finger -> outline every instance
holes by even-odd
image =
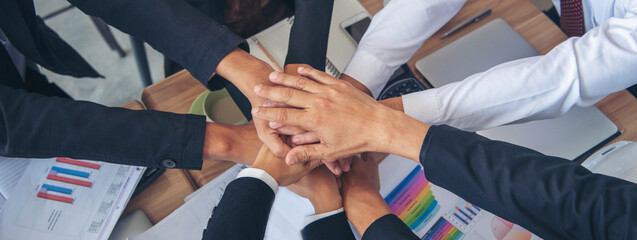
[[[275,130],[280,134],[285,135],[297,135],[305,133],[307,131],[297,127],[293,126],[285,126],[281,125],[284,127],[280,127]]]
[[[318,92],[322,86],[316,82],[301,76],[281,73],[276,72],[272,72],[269,76],[270,81],[277,84],[296,89],[312,93]]]
[[[325,166],[336,176],[339,177],[342,173],[342,171],[339,166],[336,162],[324,162]]]
[[[286,125],[297,126],[303,129],[310,129],[313,127],[308,122],[309,118],[306,113],[305,115],[303,110],[290,108],[271,108],[257,107],[252,109],[252,113],[253,117],[268,121],[272,121]]]
[[[254,91],[259,97],[276,102],[279,102],[290,106],[303,108],[303,107],[307,106],[312,98],[307,92],[305,92],[291,88],[285,87],[274,87],[260,84],[254,87]]]
[[[284,126],[285,126],[285,125],[275,122],[270,122],[267,124],[271,127],[269,128],[276,129],[280,128]]]
[[[310,78],[311,79],[317,82],[324,84],[329,84],[327,85],[338,83],[342,81],[342,80],[337,79],[322,71],[317,70],[311,67],[299,67],[298,71],[301,76]]]
[[[294,134],[294,135],[292,138],[292,142],[297,145],[308,144],[320,142],[319,136],[312,132],[307,132],[306,130],[306,132],[298,134]]]
[[[265,128],[261,128],[257,126],[257,133],[259,137],[276,156],[280,157],[284,157],[289,152],[290,148],[280,137],[278,133],[275,131],[266,127]],[[260,121],[255,122],[255,126],[263,124],[266,122]]]
[[[299,162],[303,162],[316,160],[320,160],[324,162],[332,162],[337,159],[330,159],[326,158],[328,149],[324,143],[320,143],[318,144],[313,144],[307,145],[297,146],[291,149],[286,156],[286,163],[290,165]]]
[[[341,159],[338,161],[339,165],[343,172],[348,172],[350,169],[351,159],[353,158],[349,157]]]
[[[274,101],[268,100],[266,100],[263,105],[265,107],[289,107],[289,105],[282,103]]]

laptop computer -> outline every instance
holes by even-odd
[[[492,67],[502,63],[526,57],[538,55],[537,51],[532,47],[512,28],[503,19],[496,19],[481,27],[420,60],[416,62],[416,68],[434,88],[456,81],[460,81],[473,74],[485,71]],[[560,157],[573,160],[596,149],[619,134],[617,126],[594,106],[584,108],[575,107],[566,114],[558,118],[507,125],[476,132],[490,139],[503,141],[526,147],[548,155]]]

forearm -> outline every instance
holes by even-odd
[[[637,234],[637,230],[633,226],[636,220],[637,208],[633,202],[637,197],[637,185],[620,179],[592,173],[578,164],[567,160],[543,155],[534,151],[503,142],[492,141],[472,133],[463,132],[446,126],[438,126],[430,129],[423,144],[420,157],[426,176],[431,182],[451,191],[470,202],[488,211],[520,225],[543,238],[550,239],[633,239]]]
[[[193,76],[199,80],[206,86],[221,59],[240,45],[247,50],[247,45],[244,40],[220,24],[207,17],[184,1],[160,0],[112,0],[108,1],[96,0],[67,0],[87,14],[99,17],[120,30],[148,43],[154,48],[188,69]]]
[[[346,196],[345,201],[345,210],[348,218],[359,234],[360,236],[364,236],[364,234],[367,230],[375,221],[388,214],[393,214],[382,197],[378,192],[373,193],[360,193],[355,196]]]
[[[637,45],[633,44],[637,39],[633,33],[637,30],[637,17],[634,13],[631,17],[610,19],[600,26],[589,31],[582,38],[570,38],[553,49],[546,55],[522,59],[498,65],[484,72],[475,74],[460,82],[450,84],[437,88],[403,96],[405,112],[411,116],[431,124],[445,124],[465,130],[476,131],[506,124],[556,117],[568,112],[573,106],[590,106],[609,94],[631,86],[637,83],[635,76],[637,61]]]
[[[356,52],[350,61],[344,73],[363,83],[373,94],[373,98],[377,98],[390,76],[416,52],[424,42],[454,16],[464,4],[465,0],[438,0],[428,1],[406,0],[399,0],[388,3],[373,19],[368,29],[359,44]]]
[[[226,188],[224,194],[209,221],[206,229],[203,234],[203,239],[263,239],[265,232],[269,215],[274,199],[275,195],[271,188],[264,182],[260,179],[248,177],[241,177],[230,183]]]
[[[174,168],[201,169],[202,153],[205,129],[205,120],[202,116],[184,115],[153,111],[136,111],[119,108],[111,108],[92,103],[44,96],[10,88],[0,85],[0,147],[0,154],[4,156],[32,158],[66,157],[95,160],[116,163],[165,168],[164,161],[169,160],[175,163]]]
[[[333,0],[295,0],[295,16],[294,23],[291,30],[288,49],[285,64],[301,63],[309,65],[316,69],[325,70],[326,57],[330,25],[333,6]]]

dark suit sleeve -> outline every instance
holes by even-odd
[[[183,66],[196,78],[209,88],[218,88],[218,82],[209,81],[218,64],[226,55],[239,46],[247,50],[247,44],[245,40],[233,33],[226,27],[216,22],[182,0],[67,0],[87,14],[102,18],[109,24],[139,39],[148,43],[157,50]]]
[[[333,7],[333,0],[295,0],[295,16],[294,23],[291,30],[288,49],[285,64],[296,63],[302,63],[307,64],[316,69],[324,71],[331,18]]]
[[[351,240],[355,239],[351,229],[349,226],[345,212],[341,212],[315,221],[307,225],[301,232],[302,236],[304,240],[322,240],[326,239],[335,240]]]
[[[205,130],[205,120],[202,116],[184,115],[153,111],[136,111],[120,108],[105,107],[94,103],[44,96],[10,88],[0,84],[0,155],[10,157],[38,158],[63,157],[96,160],[115,163],[138,165],[163,168],[167,160],[172,161],[175,168],[200,169],[202,163],[203,145]]]
[[[263,239],[265,233],[270,211],[274,201],[274,192],[266,183],[259,179],[248,177],[234,179],[226,188],[224,194],[208,222],[207,228],[203,233],[203,240],[209,240],[226,239],[259,240]]]
[[[419,238],[405,225],[403,221],[399,219],[396,215],[392,214],[388,214],[373,222],[367,229],[362,236],[362,240],[376,240],[374,239],[383,240],[389,239],[398,240],[419,240]]]
[[[502,142],[490,140],[473,133],[464,132],[447,126],[432,126],[426,136],[422,146],[420,160],[427,177],[431,182],[451,191],[463,198],[499,216],[516,223],[545,239],[637,239],[637,185],[617,178],[592,173],[577,163],[560,158],[547,156],[525,148]]]

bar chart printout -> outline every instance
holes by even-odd
[[[37,197],[66,203],[70,203],[72,204],[74,200],[72,197],[68,197],[72,194],[73,190],[68,188],[60,187],[47,184],[42,184],[41,190],[37,193]],[[49,193],[49,191],[65,194],[68,196],[66,196],[55,194]]]
[[[425,177],[424,172],[420,166],[416,166],[398,186],[388,194],[385,200],[394,214],[400,218],[411,230],[418,232],[422,230],[434,217],[440,209],[440,206],[433,195],[431,189],[431,185]]]
[[[78,240],[106,240],[131,196],[145,168],[136,166],[102,163],[86,160],[77,160],[65,158],[52,158],[48,159],[32,159],[15,188],[11,196],[0,211],[0,239],[16,239],[16,235],[21,239]]]
[[[474,222],[478,221],[483,213],[480,208],[468,202],[463,199],[459,198],[455,203],[448,211],[446,214],[446,218],[453,224],[461,229],[465,230],[475,225]]]
[[[444,218],[440,217],[429,231],[425,235],[424,240],[455,240],[463,238],[463,233],[452,224]]]

